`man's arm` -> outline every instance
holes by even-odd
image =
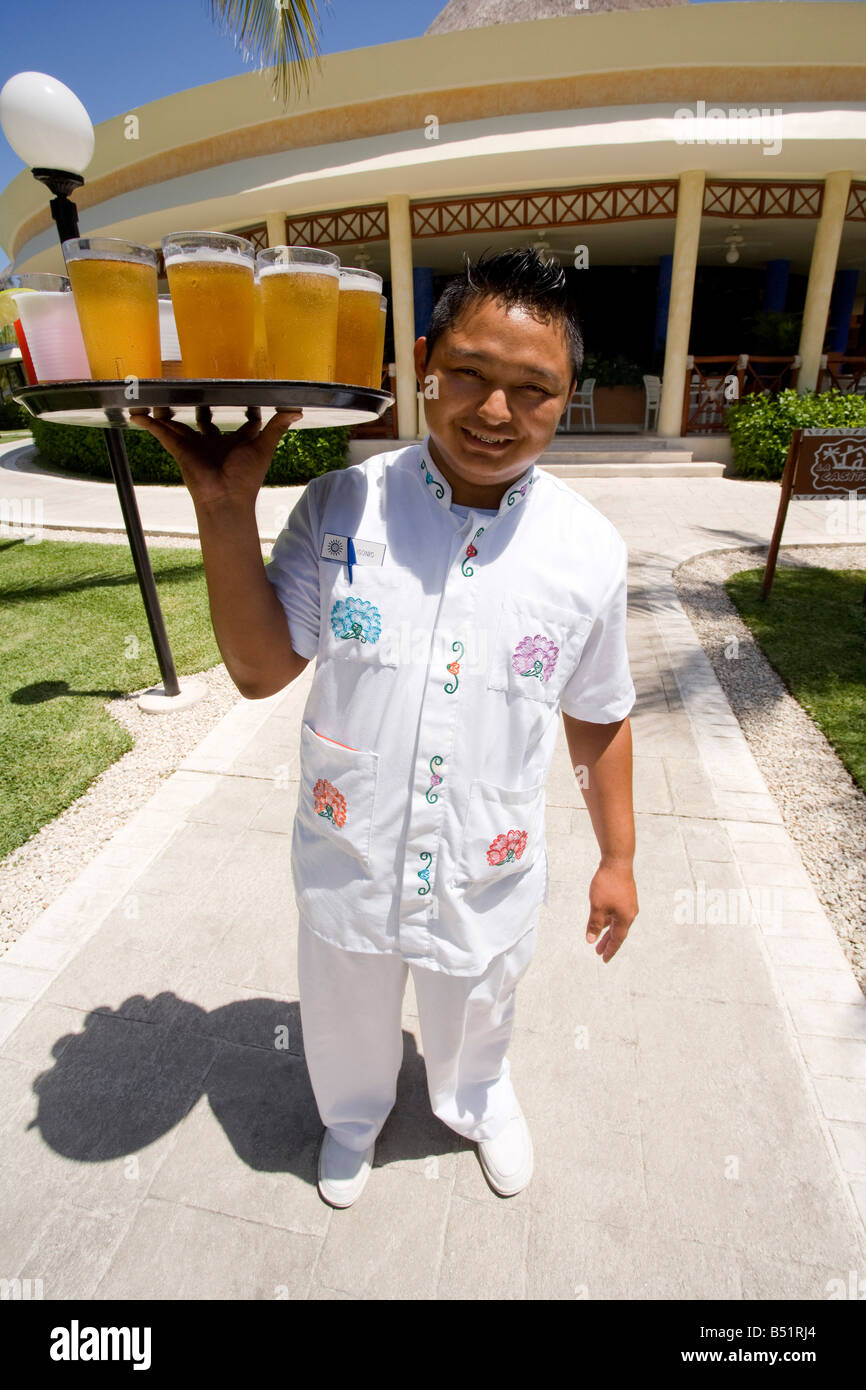
[[[251,510],[232,506],[198,506],[196,512],[214,634],[228,672],[240,693],[247,699],[266,698],[285,688],[307,667],[309,660],[294,652],[284,610],[266,575],[254,505]]]
[[[606,964],[621,946],[638,911],[637,895],[633,874],[635,843],[632,788],[633,763],[630,721],[628,717],[607,725],[579,720],[562,712],[571,762],[577,775],[601,853],[600,864],[590,884],[590,911],[585,939],[592,944],[606,927],[608,929],[595,948]]]

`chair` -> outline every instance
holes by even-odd
[[[589,411],[590,426],[591,430],[595,431],[595,423],[593,397],[596,378],[587,378],[575,392],[567,408],[562,417],[558,428],[567,432],[572,432],[572,411],[579,411],[584,415]]]
[[[644,375],[643,380],[646,396],[646,402],[644,426],[644,432],[648,432],[650,427],[649,422],[650,413],[654,411],[655,417],[653,428],[657,429],[661,390],[661,380],[658,376]]]

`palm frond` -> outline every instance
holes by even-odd
[[[261,68],[274,66],[273,85],[275,94],[286,107],[294,95],[300,96],[309,89],[312,57],[321,69],[317,42],[318,0],[209,0],[212,17],[224,31],[233,35],[245,61],[257,60]]]

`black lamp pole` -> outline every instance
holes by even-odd
[[[164,692],[167,697],[180,695],[180,690],[151,566],[129,466],[122,428],[111,426],[105,432],[105,441],[110,465],[117,490],[141,594],[162,678]],[[81,175],[60,170],[33,168],[33,175],[54,193],[50,207],[61,242],[79,236],[77,207],[68,195],[85,182]]]

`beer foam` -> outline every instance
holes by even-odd
[[[225,248],[221,249],[203,246],[174,251],[163,257],[166,268],[170,265],[195,261],[205,264],[236,265],[252,267],[252,261],[249,255]]]
[[[377,296],[381,296],[381,285],[377,285],[376,282],[358,274],[342,273],[340,281],[341,290],[363,291],[374,292]]]
[[[322,274],[339,277],[339,267],[312,262],[287,262],[285,263],[259,265],[257,271],[260,279],[268,275],[295,273],[314,274]]]

